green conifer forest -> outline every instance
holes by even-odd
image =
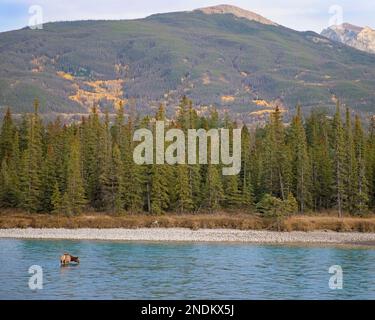
[[[314,111],[305,118],[299,106],[290,124],[284,124],[282,112],[277,107],[271,114],[266,126],[251,129],[224,116],[222,120],[214,109],[206,116],[200,116],[194,109],[190,100],[185,97],[181,100],[177,117],[168,120],[168,126],[186,131],[190,129],[231,128],[242,127],[242,163],[240,175],[234,176],[223,176],[221,166],[209,163],[205,165],[136,165],[133,160],[133,151],[137,143],[132,141],[134,130],[144,127],[154,131],[154,120],[165,120],[165,110],[161,105],[154,117],[139,118],[124,106],[119,106],[116,117],[111,120],[108,114],[102,115],[95,106],[90,114],[78,123],[64,124],[58,117],[54,122],[44,123],[38,113],[39,102],[35,101],[34,112],[16,120],[8,109],[3,119],[0,135],[0,207],[21,209],[30,213],[63,214],[76,215],[89,210],[119,214],[139,213],[162,214],[170,212],[181,213],[215,212],[221,210],[257,213],[277,217],[292,214],[336,210],[339,216],[346,214],[361,216],[373,211],[375,204],[375,122],[371,121],[367,127],[363,125],[360,118],[341,108],[338,102],[335,115],[331,117],[321,111]]]

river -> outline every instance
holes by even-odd
[[[15,240],[1,239],[0,244],[0,299],[242,299],[375,299],[375,249],[366,248],[281,246],[238,244],[117,242],[83,241]],[[30,289],[29,280],[32,275],[27,272],[32,265],[39,265],[42,269],[43,289]],[[335,265],[341,266],[343,273],[343,288],[334,290],[329,285],[330,278],[336,274],[329,274],[329,268]],[[64,251],[79,256],[81,261],[79,266],[59,267],[59,257]]]

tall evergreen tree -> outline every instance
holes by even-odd
[[[185,164],[183,165],[178,165],[176,170],[177,174],[175,190],[176,194],[176,210],[181,213],[193,211],[194,205],[191,187],[189,179],[189,167]]]
[[[1,163],[0,174],[0,207],[5,208],[16,208],[19,203],[20,194],[17,173],[13,169],[11,165],[4,158]]]
[[[367,211],[369,198],[368,191],[368,182],[366,174],[366,162],[365,155],[367,152],[365,139],[361,121],[357,114],[355,118],[354,140],[354,144],[356,163],[356,172],[357,176],[353,178],[355,178],[355,187],[353,201],[355,205],[353,209],[354,213],[359,214],[363,214]]]
[[[334,172],[335,182],[334,186],[335,194],[335,198],[339,215],[339,218],[343,216],[344,205],[347,199],[347,196],[345,188],[345,182],[347,173],[345,169],[345,159],[346,161],[345,152],[345,134],[341,118],[340,105],[337,101],[336,112],[333,121],[333,130],[334,138],[333,142],[334,154]]]
[[[63,201],[62,196],[60,191],[59,186],[57,182],[56,181],[52,191],[51,201],[52,209],[51,213],[56,214],[64,213],[63,212],[64,210],[63,205]]]
[[[307,140],[302,118],[301,107],[298,105],[296,114],[293,120],[290,128],[289,137],[289,146],[291,150],[292,179],[293,183],[292,189],[298,202],[300,212],[304,213],[311,203],[311,172],[310,161],[308,153]]]
[[[239,184],[239,175],[232,175],[223,177],[223,185],[224,193],[225,197],[224,198],[225,206],[229,208],[236,208],[240,207],[243,203],[243,195],[241,192]],[[224,118],[224,128],[229,130],[230,134],[229,135],[229,151],[233,153],[233,130],[237,125],[231,121],[227,113]]]
[[[86,194],[91,206],[97,209],[103,209],[102,188],[100,178],[104,168],[101,167],[103,156],[102,144],[103,142],[103,126],[100,122],[98,108],[94,106],[90,115],[87,120],[84,121],[82,125],[82,154],[85,165],[83,169]]]
[[[23,208],[30,212],[40,210],[41,191],[42,147],[42,125],[38,113],[38,108],[39,104],[37,100],[35,100],[34,105],[35,113],[29,116],[27,128],[27,146],[22,155],[22,164],[23,164],[21,180],[22,188],[22,196]]]
[[[207,167],[206,180],[205,179],[204,192],[205,206],[212,212],[220,208],[220,203],[224,198],[224,192],[222,182],[219,171],[217,166],[209,163]]]
[[[71,145],[67,166],[67,175],[66,190],[63,196],[63,207],[67,214],[77,214],[81,213],[86,203],[85,195],[84,190],[84,185],[82,176],[81,157],[81,151],[80,141],[77,134],[72,138]]]
[[[124,200],[125,186],[124,182],[123,161],[122,163],[120,148],[115,144],[112,149],[112,156],[110,161],[109,184],[110,188],[109,193],[110,198],[106,200],[111,210],[116,213],[121,213],[124,209]]]
[[[366,139],[366,146],[365,151],[366,149],[365,160],[365,174],[367,181],[368,190],[369,198],[369,206],[374,209],[375,205],[375,117],[372,117],[370,121],[370,125],[368,137]]]
[[[241,163],[240,182],[240,191],[242,196],[241,203],[244,207],[248,208],[253,205],[253,190],[254,192],[252,181],[252,162],[253,160],[251,156],[252,155],[251,148],[251,141],[250,134],[249,130],[246,125],[244,125],[241,132],[241,157],[242,165]]]
[[[354,142],[352,124],[352,120],[350,114],[349,108],[346,109],[345,134],[345,159],[344,163],[345,169],[345,173],[344,180],[346,200],[344,205],[345,209],[351,213],[355,211],[356,203],[357,175],[358,177],[357,166],[357,159],[356,159]]]
[[[53,147],[49,145],[43,162],[41,176],[41,196],[40,200],[41,202],[40,207],[41,211],[46,212],[52,212],[54,208],[52,201],[52,197],[55,185],[57,182],[56,172],[55,168],[56,162],[56,158],[55,153]]]
[[[18,172],[20,163],[19,154],[19,135],[13,123],[12,117],[9,108],[5,115],[0,135],[0,157],[1,161],[0,178],[0,207],[15,207],[19,205],[20,199],[20,189]]]
[[[291,171],[290,162],[290,155],[287,148],[285,138],[285,131],[281,112],[278,106],[271,115],[270,121],[266,129],[266,136],[263,143],[263,170],[263,177],[265,188],[275,196],[285,200],[289,192],[290,186]]]
[[[123,138],[122,138],[124,147],[122,156],[124,177],[124,202],[125,210],[131,212],[137,213],[142,211],[144,206],[144,201],[143,196],[145,192],[145,185],[146,179],[144,176],[147,171],[147,167],[142,167],[134,163],[133,158],[134,145],[133,141],[134,127],[134,117],[130,114],[127,125],[123,133]]]
[[[170,169],[168,166],[161,164],[153,164],[150,171],[151,181],[150,195],[151,207],[151,213],[156,214],[160,214],[164,212],[168,208],[170,204],[169,187],[169,183],[171,175]],[[165,111],[164,106],[161,105],[155,117],[157,121],[165,121]]]
[[[1,161],[5,158],[10,158],[13,152],[13,142],[16,129],[13,123],[12,116],[9,108],[8,108],[5,114],[2,125],[0,135],[0,161]]]
[[[115,170],[113,162],[112,141],[108,111],[106,111],[105,114],[104,126],[99,137],[100,137],[99,143],[101,151],[98,154],[99,172],[99,179],[98,183],[97,192],[96,207],[101,210],[114,210],[113,191],[114,193],[114,180],[118,177],[114,177],[113,174]],[[121,166],[118,171],[122,174],[121,170]],[[121,176],[117,178],[121,179]]]
[[[329,136],[329,126],[327,117],[325,113],[317,112],[313,112],[307,120],[307,133],[309,144],[309,154],[311,165],[312,188],[311,191],[312,195],[313,209],[317,211],[330,208],[333,196],[333,178],[334,174],[333,163],[331,156]]]

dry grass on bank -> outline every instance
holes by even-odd
[[[283,227],[284,231],[305,231],[324,230],[328,230],[340,232],[375,232],[375,217],[373,216],[365,218],[350,217],[340,218],[329,216],[293,216],[284,221],[284,225]]]
[[[175,214],[171,214],[160,216],[155,216],[142,214],[136,215],[125,215],[119,216],[100,213],[88,213],[77,216],[71,216],[40,214],[28,214],[23,212],[7,211],[2,211],[0,214],[0,228],[6,229],[13,228],[66,228],[70,229],[85,228],[152,228],[156,227],[163,228],[189,228],[194,230],[199,229],[212,229],[217,228],[247,230],[277,230],[277,225],[274,220],[264,219],[251,214],[236,213],[198,214],[199,215],[187,214],[181,215]],[[293,216],[284,220],[280,226],[282,231],[302,231],[329,230],[341,232],[375,232],[375,215],[364,218],[354,217],[337,218],[333,213],[324,213],[312,215]]]

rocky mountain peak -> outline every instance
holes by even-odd
[[[220,5],[203,8],[201,8],[194,11],[199,11],[204,13],[207,14],[232,14],[237,17],[240,18],[245,18],[249,20],[258,22],[263,24],[272,25],[277,25],[277,24],[270,20],[260,15],[250,11],[234,6],[230,5],[227,5],[223,4],[225,5]]]
[[[323,30],[321,34],[326,37],[330,39],[350,46],[363,51],[375,54],[375,30],[369,27],[361,27],[357,26],[347,23],[342,23],[344,24],[332,26],[328,28]]]

